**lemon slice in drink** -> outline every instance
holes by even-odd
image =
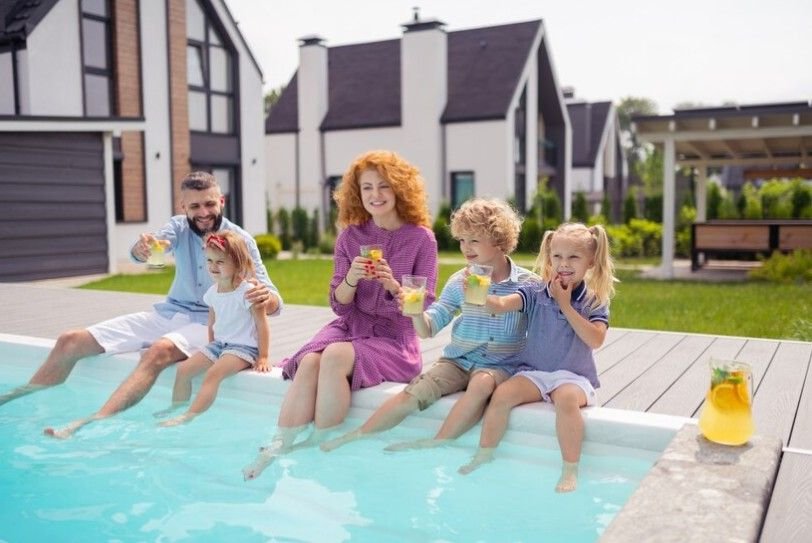
[[[739,403],[739,399],[734,385],[730,383],[724,382],[711,389],[710,399],[714,406],[721,410],[729,410]]]

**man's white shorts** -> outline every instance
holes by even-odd
[[[157,340],[162,337],[170,340],[181,351],[188,357],[208,343],[208,329],[206,325],[192,321],[188,315],[181,313],[176,313],[170,318],[166,318],[154,311],[147,311],[125,315],[101,322],[88,327],[89,332],[104,350],[108,354],[138,351],[148,347]]]

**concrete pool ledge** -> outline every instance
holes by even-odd
[[[664,542],[703,542],[714,540],[754,542],[758,540],[775,481],[782,452],[782,441],[777,437],[755,436],[744,446],[734,447],[715,444],[705,439],[694,424],[686,424],[677,434],[601,537],[600,543],[611,543],[651,541]]]

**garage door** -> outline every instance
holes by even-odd
[[[0,133],[0,254],[0,281],[7,282],[103,273],[108,270],[102,135],[93,133]]]

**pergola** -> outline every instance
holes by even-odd
[[[632,129],[641,141],[653,144],[662,150],[664,158],[663,195],[662,273],[665,278],[673,277],[675,218],[675,166],[695,167],[697,171],[696,196],[697,221],[706,221],[706,192],[707,168],[731,165],[756,167],[765,176],[798,176],[812,178],[810,155],[812,151],[812,102],[799,102],[678,110],[673,115],[632,117]]]

